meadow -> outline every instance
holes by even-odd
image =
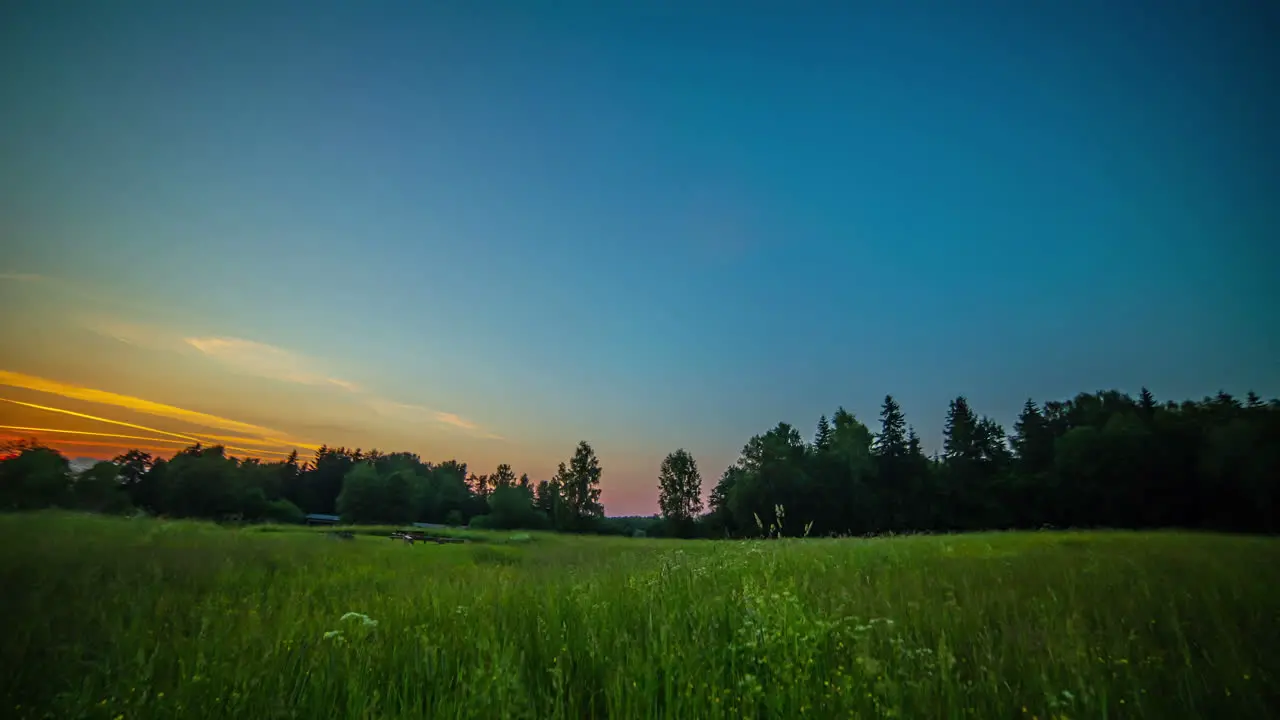
[[[22,718],[539,718],[1161,718],[1261,718],[1280,714],[1280,598],[1275,591],[1280,545],[1275,539],[1175,533],[1000,533],[857,539],[682,541],[513,533],[470,533],[466,544],[408,546],[373,533],[338,541],[321,530],[272,526],[229,528],[206,523],[32,513],[0,516],[1,715]]]

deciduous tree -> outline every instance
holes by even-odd
[[[693,520],[702,509],[701,492],[701,479],[696,462],[690,453],[682,448],[669,454],[662,463],[659,476],[659,504],[662,515],[676,532],[682,535],[691,533]]]
[[[580,530],[589,529],[594,522],[604,516],[604,511],[599,499],[601,491],[600,486],[602,471],[599,461],[592,447],[585,441],[581,441],[567,467],[561,463],[557,476],[561,503],[570,529]]]

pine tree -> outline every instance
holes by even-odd
[[[907,510],[907,465],[906,461],[908,444],[906,422],[900,407],[891,395],[885,395],[881,412],[881,429],[875,438],[873,449],[876,465],[876,471],[873,483],[877,508],[875,523],[876,528],[894,530],[902,528],[906,524]]]
[[[880,458],[898,459],[905,456],[907,451],[906,422],[900,407],[891,395],[885,395],[880,416],[882,425],[881,432],[876,436],[875,451]]]
[[[516,483],[516,477],[510,465],[504,463],[499,465],[494,474],[490,476],[490,487],[494,489],[509,487]]]
[[[930,527],[932,520],[932,499],[929,492],[930,482],[930,461],[923,451],[921,439],[913,427],[908,426],[907,447],[904,462],[904,476],[902,484],[903,504],[901,511],[908,527],[913,529]]]
[[[975,459],[979,458],[979,450],[977,446],[978,434],[978,421],[964,396],[959,396],[950,402],[944,429],[944,446],[943,455],[946,460]]]
[[[832,436],[832,428],[825,414],[820,417],[818,422],[813,447],[815,451],[820,453],[826,451],[830,448]]]
[[[1144,417],[1150,419],[1154,413],[1157,404],[1152,393],[1145,386],[1141,388],[1139,399],[1139,406]]]
[[[1049,469],[1053,456],[1053,434],[1039,408],[1032,399],[1028,399],[1014,426],[1014,435],[1012,439],[1013,452],[1023,473],[1032,474]]]
[[[977,426],[977,443],[980,459],[993,464],[993,469],[1003,468],[1011,456],[1008,443],[1008,439],[1003,427],[995,421],[983,415]]]
[[[907,453],[908,457],[913,458],[919,457],[923,459],[924,455],[920,439],[913,427],[908,427]]]

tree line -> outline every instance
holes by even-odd
[[[140,510],[159,515],[234,521],[301,522],[307,513],[335,514],[352,523],[434,523],[498,529],[516,528],[713,538],[770,535],[846,535],[1055,527],[1186,528],[1273,533],[1280,529],[1280,401],[1265,403],[1251,392],[1243,402],[1225,393],[1198,401],[1158,403],[1145,388],[1136,399],[1115,391],[1081,394],[1067,401],[1026,402],[1010,434],[959,396],[948,404],[942,451],[928,456],[893,396],[885,396],[875,432],[843,407],[819,419],[811,440],[786,422],[750,439],[711,490],[705,514],[702,501],[703,481],[694,457],[682,448],[666,456],[657,479],[660,515],[650,518],[606,518],[600,500],[601,462],[585,440],[550,479],[534,482],[505,463],[489,474],[474,474],[461,461],[425,462],[414,453],[322,447],[305,463],[294,453],[278,463],[230,457],[222,446],[193,445],[164,460],[136,449],[74,474],[63,455],[34,441],[13,444],[0,464],[0,508],[17,510],[59,506],[114,514]]]
[[[420,522],[481,527],[601,531],[605,513],[599,500],[601,467],[592,447],[581,441],[568,463],[561,463],[555,477],[534,484],[526,474],[517,477],[509,464],[500,464],[492,474],[469,473],[467,464],[453,460],[437,463],[425,462],[415,453],[321,447],[304,463],[295,452],[277,463],[231,457],[221,445],[186,447],[167,460],[135,449],[74,474],[62,453],[33,441],[13,442],[0,466],[0,508],[18,510],[57,507],[112,513],[140,510],[170,517],[241,521],[302,522],[307,514],[334,514],[351,523],[397,523]]]
[[[703,519],[708,535],[797,534],[850,534],[1084,527],[1129,528],[1180,528],[1273,533],[1280,529],[1280,401],[1264,402],[1251,392],[1243,403],[1225,392],[1199,401],[1158,403],[1145,387],[1137,398],[1114,391],[1080,394],[1068,401],[1026,402],[1010,434],[991,418],[977,414],[963,395],[949,402],[941,453],[928,457],[893,396],[884,397],[876,432],[843,409],[819,420],[811,443],[786,422],[750,440],[712,489],[709,514]]]

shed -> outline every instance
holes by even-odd
[[[305,516],[305,523],[308,525],[333,525],[340,523],[340,518],[338,515],[313,513]]]

